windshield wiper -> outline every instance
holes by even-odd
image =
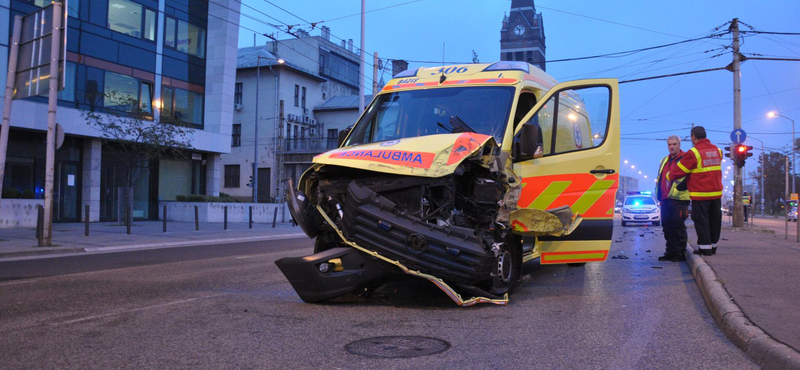
[[[451,116],[449,123],[453,128],[454,129],[450,132],[477,132],[474,130],[462,120],[457,116]]]

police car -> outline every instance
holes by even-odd
[[[623,204],[621,225],[626,226],[631,223],[650,223],[654,226],[659,226],[661,221],[660,216],[660,209],[650,192],[641,192],[627,196]]]

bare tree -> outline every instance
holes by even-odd
[[[132,188],[138,174],[136,168],[147,162],[160,159],[166,156],[181,158],[187,158],[186,151],[192,149],[191,142],[191,129],[179,120],[169,120],[169,123],[161,122],[153,122],[152,117],[152,108],[148,103],[142,103],[129,95],[113,91],[103,95],[106,107],[115,106],[121,109],[106,109],[102,112],[93,110],[81,112],[87,124],[93,127],[100,132],[103,139],[103,145],[112,147],[111,153],[118,158],[125,167],[127,172],[126,181],[126,204],[131,210],[133,205]],[[118,216],[118,221],[122,222],[123,218]],[[118,215],[123,208],[120,204]]]

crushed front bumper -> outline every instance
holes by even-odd
[[[329,250],[303,257],[289,257],[280,259],[275,262],[302,300],[306,302],[316,302],[340,296],[370,285],[395,269],[391,266],[373,257],[368,256],[352,248],[334,248]],[[319,267],[323,264],[328,264],[321,270]]]

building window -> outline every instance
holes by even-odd
[[[232,141],[231,145],[232,147],[236,147],[241,146],[241,124],[233,124],[231,137]]]
[[[166,16],[165,27],[165,31],[164,46],[201,58],[205,58],[205,36],[206,32],[204,29],[181,20],[177,20]]]
[[[286,138],[291,138],[291,133],[292,125],[288,123],[286,133]]]
[[[234,103],[237,104],[242,104],[243,102],[243,95],[242,97],[243,89],[243,83],[235,83],[235,88]]]
[[[515,61],[524,61],[523,52],[520,51],[515,53]]]
[[[299,85],[295,85],[294,94],[294,106],[297,107],[299,106]]]
[[[527,51],[526,54],[526,60],[527,62],[532,64],[533,62],[533,52],[531,51]]]
[[[236,188],[240,187],[240,165],[225,165],[225,178],[224,187],[229,188]]]
[[[328,50],[320,49],[320,74],[330,78],[349,85],[354,88],[358,88],[359,74],[359,64],[342,56]]]
[[[104,108],[127,112],[134,112],[139,101],[139,81],[135,78],[124,75],[106,71],[104,81]]]
[[[153,41],[155,40],[155,11],[145,8],[140,4],[125,0],[109,0],[108,15],[108,20],[107,25],[109,29],[138,38],[143,38]]]
[[[306,87],[302,87],[301,107],[304,111],[305,114],[306,102]]]
[[[203,94],[173,87],[162,87],[162,100],[164,104],[161,115],[161,120],[165,122],[180,122],[193,125],[197,128],[202,127],[203,123]]]
[[[71,102],[75,102],[75,86],[76,68],[76,64],[71,62],[66,62],[66,68],[64,72],[64,82],[65,86],[64,89],[58,92],[58,99]]]

